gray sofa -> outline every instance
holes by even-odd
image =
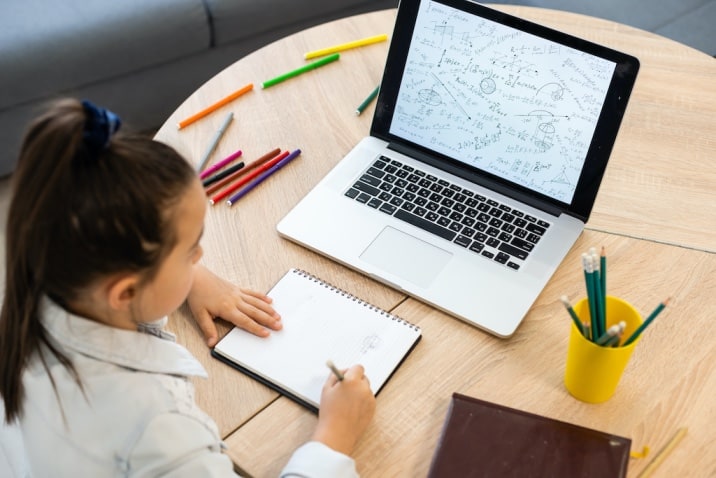
[[[135,129],[155,129],[195,89],[220,70],[258,47],[306,27],[352,14],[397,6],[397,0],[6,0],[0,0],[0,177],[9,174],[14,168],[22,133],[27,123],[49,99],[63,94],[89,98],[116,111]],[[560,9],[607,18],[665,35],[711,54],[716,53],[713,26],[716,22],[716,0],[503,0],[499,2]]]
[[[9,174],[14,168],[23,131],[27,123],[49,99],[62,95],[70,95],[91,99],[114,110],[136,131],[159,127],[166,118],[188,95],[216,73],[248,53],[274,40],[316,24],[354,14],[397,6],[397,0],[42,0],[0,0],[0,177]]]

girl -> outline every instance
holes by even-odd
[[[27,463],[34,476],[185,476],[189,477],[234,476],[214,422],[195,405],[189,376],[206,374],[201,365],[163,329],[168,314],[187,301],[210,346],[218,340],[212,317],[220,316],[261,336],[282,327],[266,295],[234,287],[199,265],[206,197],[193,168],[170,147],[143,137],[114,135],[121,123],[115,115],[88,102],[64,99],[32,123],[25,139],[15,174],[6,232],[6,285],[0,320],[0,386],[7,424],[18,423],[24,440]],[[355,465],[349,455],[373,415],[375,403],[361,366],[353,366],[340,383],[330,375],[324,386],[318,422],[312,441],[297,449],[283,472],[288,476],[356,476]]]

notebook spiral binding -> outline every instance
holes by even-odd
[[[314,275],[302,269],[293,269],[293,272],[317,283],[328,289],[337,293],[361,305],[390,318],[392,320],[403,324],[417,331],[420,331],[420,327],[396,315],[390,313],[359,298],[352,294],[346,291],[326,282]]]

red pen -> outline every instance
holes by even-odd
[[[210,199],[209,203],[212,205],[224,198],[244,185],[279,162],[287,156],[289,155],[289,151],[285,151],[245,176],[238,181]]]
[[[240,170],[233,173],[229,176],[211,185],[206,188],[206,193],[209,197],[216,192],[235,180],[271,159],[281,152],[281,148],[276,148],[250,163]]]

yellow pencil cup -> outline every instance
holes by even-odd
[[[565,385],[570,394],[582,401],[590,403],[600,403],[609,399],[614,393],[639,338],[627,346],[609,347],[598,345],[584,337],[572,321],[566,361],[565,378]],[[607,295],[606,302],[606,324],[607,328],[622,321],[626,321],[626,328],[622,338],[622,342],[628,338],[639,326],[642,322],[639,312],[630,304],[622,299]],[[582,299],[574,305],[574,311],[583,322],[590,322],[590,313],[587,299]]]

